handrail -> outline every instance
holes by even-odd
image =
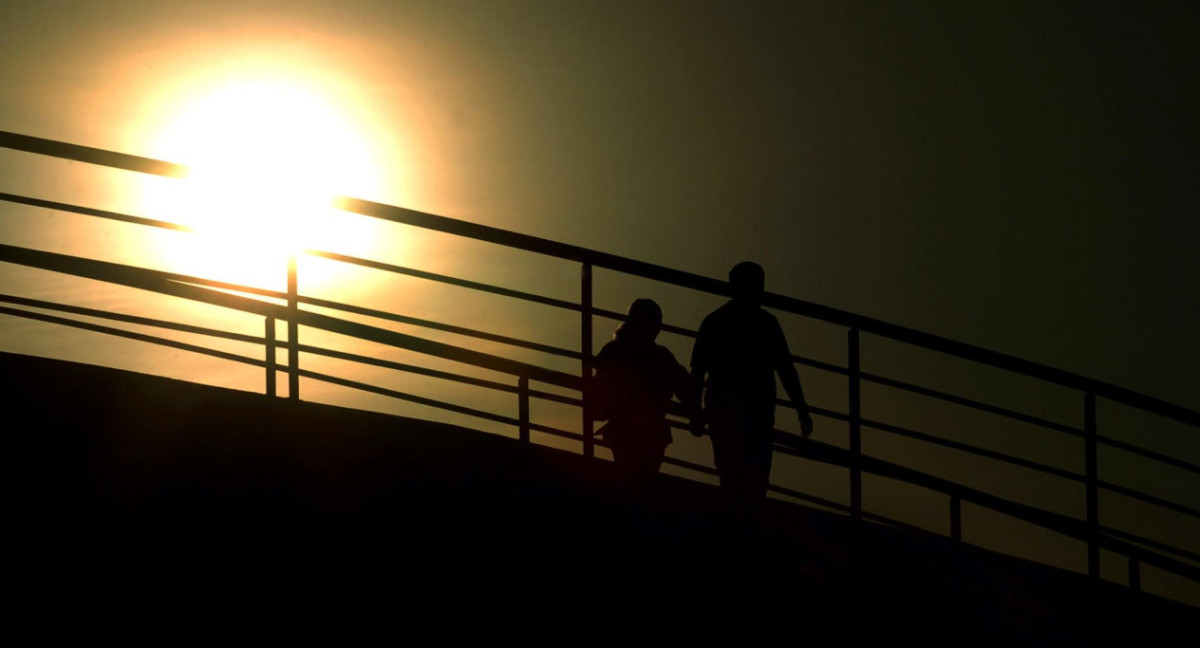
[[[768,292],[763,298],[763,305],[780,310],[813,318],[1003,369],[1094,394],[1130,405],[1200,427],[1200,412],[1083,376],[998,352],[811,302]],[[727,282],[642,261],[492,227],[371,201],[342,197],[336,202],[341,209],[379,219],[474,239],[590,265],[718,295],[730,295]]]
[[[890,462],[861,454],[857,459],[865,470],[877,475],[902,481],[961,498],[996,511],[1031,522],[1079,540],[1087,541],[1092,537],[1086,521],[1015,502]],[[777,451],[840,466],[849,466],[854,459],[849,451],[825,443],[801,439],[793,435],[776,431]],[[1101,536],[1100,543],[1107,548],[1118,550],[1127,555],[1135,555],[1144,562],[1170,570],[1200,582],[1200,568],[1139,548],[1117,538]]]
[[[111,211],[92,208],[60,202],[34,198],[0,191],[0,200],[13,203],[71,213],[96,217],[135,224],[185,232],[193,232],[194,228],[181,224],[147,218]]]
[[[26,310],[0,306],[0,314],[6,314],[51,323],[58,324],[160,345],[209,356],[260,367],[266,367],[266,361],[168,339],[134,332],[123,329],[69,319]]]
[[[59,141],[25,135],[0,130],[0,147],[45,155],[53,157],[166,177],[181,178],[188,176],[189,170],[186,166],[145,157],[116,152]]]
[[[1084,521],[1015,502],[886,461],[864,455],[859,458],[865,471],[951,495],[1037,524],[1081,540],[1089,537]],[[1142,561],[1200,581],[1200,569],[1185,563],[1139,547],[1139,543],[1192,560],[1200,559],[1200,555],[1126,532],[1105,528],[1101,545],[1135,557]],[[301,369],[300,373],[305,377],[510,425],[519,425],[518,419],[460,405],[320,373]],[[265,363],[261,360],[238,356],[162,338],[0,306],[0,313],[14,315],[96,331],[233,360],[262,367]],[[799,438],[776,430],[776,450],[834,465],[848,466],[851,460],[849,452],[828,444]],[[509,392],[518,390],[509,385],[415,367],[336,352],[306,345],[303,351],[371,363],[382,366]],[[580,436],[563,430],[535,423],[530,426],[540,432],[577,440]],[[88,309],[88,316],[104,316],[124,321],[128,316]],[[772,485],[772,490],[814,501],[819,499]],[[224,337],[225,332],[197,328],[191,332]],[[691,469],[704,468],[691,463],[672,459],[667,462]],[[179,325],[170,322],[138,321],[139,324],[162,324],[172,329]],[[570,400],[540,391],[537,395],[565,402]],[[251,336],[244,336],[240,341],[261,341]],[[821,501],[816,503],[837,507],[835,502]],[[888,523],[894,522],[882,516],[873,516]],[[48,302],[41,302],[38,307],[53,306]],[[710,468],[700,472],[713,473]]]
[[[0,261],[35,267],[152,291],[284,320],[290,319],[287,307],[159,277],[155,270],[142,275],[139,268],[116,263],[87,259],[4,244],[0,244]],[[298,324],[390,345],[515,375],[525,376],[545,383],[578,389],[579,377],[514,360],[437,342],[377,327],[300,310],[296,315]]]
[[[1089,571],[1097,575],[1100,546],[1131,557],[1131,575],[1139,560],[1200,581],[1200,570],[1154,551],[1196,560],[1196,553],[1097,524],[1097,491],[1104,489],[1192,517],[1200,517],[1200,510],[1097,478],[1095,445],[1104,444],[1197,474],[1199,465],[1095,433],[1095,400],[1098,396],[1200,428],[1200,412],[1069,372],[852,313],[777,294],[764,297],[765,306],[846,327],[851,335],[851,358],[846,367],[795,356],[795,362],[849,377],[852,403],[848,414],[812,406],[812,412],[851,423],[851,451],[809,441],[798,443],[786,433],[777,431],[777,450],[850,468],[854,485],[861,470],[951,495],[951,527],[959,524],[958,501],[970,501],[1089,543]],[[586,412],[582,436],[529,421],[526,401],[530,396],[581,407],[581,399],[529,389],[529,379],[581,392],[589,374],[591,317],[598,316],[624,320],[623,314],[592,307],[590,287],[593,266],[717,295],[728,295],[727,282],[616,255],[469,222],[370,201],[343,197],[337,200],[340,209],[386,221],[437,231],[584,264],[582,304],[411,268],[319,250],[305,250],[308,255],[490,293],[582,313],[584,339],[580,352],[464,327],[299,295],[292,275],[287,293],[1,244],[0,260],[137,288],[268,317],[267,338],[1,294],[1,302],[266,345],[273,348],[273,320],[334,332],[520,377],[518,386],[297,343],[295,334],[290,332],[291,366],[276,366],[271,352],[266,361],[92,323],[0,306],[0,313],[86,329],[224,358],[304,377],[407,400],[520,427],[523,440],[529,429],[583,441],[586,455],[593,438]],[[1082,429],[953,394],[859,371],[858,334],[868,333],[1084,392],[1086,423]],[[864,380],[1085,439],[1087,467],[1085,475],[860,416],[855,394]],[[864,455],[856,444],[860,427],[868,427],[1000,461],[1086,485],[1089,501],[1085,520],[1018,503],[908,468]],[[514,418],[301,369],[297,360],[300,351],[518,394],[522,400],[521,416]],[[582,361],[582,376],[309,311],[297,310],[299,303],[434,329]],[[186,167],[158,160],[0,131],[0,147],[173,178],[187,175]],[[178,231],[191,231],[186,226],[127,214],[0,192],[1,201]],[[772,485],[775,491],[873,519],[887,519],[861,510],[852,484],[850,508]],[[668,325],[663,330],[691,338],[697,334],[690,328]]]
[[[104,311],[4,295],[0,295],[0,300],[32,307],[60,310],[91,317],[99,317],[246,342],[261,343],[263,338]],[[116,335],[219,357],[257,366],[264,366],[263,361],[169,340],[108,327],[0,306],[0,313],[9,314]],[[301,351],[434,377],[512,393],[519,389],[504,383],[481,379],[307,345],[301,345]],[[873,473],[961,496],[972,489],[904,467],[865,456],[865,467]],[[818,457],[809,449],[821,446],[823,453],[845,453],[841,449],[809,440],[798,440],[788,433],[777,431],[777,438],[790,453],[813,458]],[[1025,506],[985,493],[983,497],[970,496],[971,501],[991,505],[1002,512],[1013,512],[1003,506]],[[303,375],[328,382],[363,389],[367,384],[300,370]],[[516,419],[491,415],[481,416],[482,410],[454,406],[444,408],[500,422],[513,423]],[[1070,522],[1051,527],[1074,535],[1082,521],[1059,515]],[[1157,504],[1200,518],[1200,512],[1155,498]],[[569,404],[581,404],[579,400],[544,392],[535,392],[537,396]],[[1035,465],[1029,467],[1079,481],[1080,476]],[[406,399],[433,405],[435,400],[405,395]],[[384,394],[400,394],[392,390],[374,387],[367,391]],[[882,429],[896,427],[865,420],[863,424]],[[1164,549],[1191,556],[1190,552],[1159,543]],[[1145,497],[1140,493],[1121,488],[1122,493],[1136,497]],[[1124,535],[1134,541],[1153,542],[1130,534]],[[828,463],[844,463],[844,457],[835,460],[821,456]],[[1057,516],[1041,509],[1027,508],[1049,516]],[[1109,484],[1100,484],[1106,488],[1119,488]],[[452,405],[443,402],[435,406]]]
[[[989,365],[1075,389],[1200,427],[1200,412],[1081,375],[873,318],[775,293],[767,293],[762,300],[765,306],[826,321],[853,329]],[[719,295],[729,295],[727,282],[634,259],[457,219],[351,197],[338,197],[334,203],[342,210],[383,220],[465,237],[590,265]],[[183,165],[58,141],[0,131],[0,147],[168,177],[185,177],[189,170]]]
[[[157,320],[0,294],[0,300],[32,307],[65,311],[92,317],[101,317],[138,324],[148,325],[248,342],[262,343],[262,338]],[[486,380],[307,345],[300,345],[301,351],[434,377],[509,392],[518,392],[518,387]],[[863,418],[862,425],[943,445],[1076,481],[1083,481],[1082,476],[1041,464],[943,439],[939,439],[889,424]],[[0,307],[0,312],[142,340],[233,360],[262,367],[264,361],[211,350],[178,342],[70,320]],[[1200,511],[1101,481],[1100,487],[1200,518]],[[883,472],[877,473],[949,493],[944,484],[952,483],[904,467],[905,473]],[[579,406],[580,400],[531,389],[531,396]],[[363,384],[316,374],[304,374],[328,382],[361,388]],[[126,270],[154,275],[156,271],[124,266]],[[446,408],[463,413],[473,414],[480,411],[469,408]],[[1190,556],[1186,551],[1158,543],[1172,551]],[[392,390],[373,388],[369,392],[393,394]],[[509,422],[513,419],[484,416],[490,420]],[[1008,502],[989,494],[990,502]],[[0,259],[12,260],[4,256],[4,246],[0,246]],[[345,305],[326,302],[327,307],[337,308]],[[560,373],[562,379],[568,381],[576,377]],[[1130,535],[1134,539],[1148,543],[1154,541]],[[789,439],[789,435],[777,431],[780,439]],[[426,404],[417,397],[405,398]],[[781,405],[794,406],[788,402],[780,400]],[[800,447],[811,447],[807,441]],[[93,274],[91,278],[100,278],[100,274]],[[494,366],[475,364],[489,368]]]

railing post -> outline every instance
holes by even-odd
[[[851,328],[848,332],[848,373],[849,391],[848,396],[850,467],[850,504],[852,518],[862,518],[861,453],[860,418],[860,363],[859,332],[858,328]]]
[[[590,411],[590,387],[592,376],[592,307],[592,265],[588,262],[584,262],[582,266],[581,281],[581,343],[583,403],[582,416],[583,454],[587,457],[594,457],[594,439],[593,422]]]
[[[519,410],[519,438],[521,442],[528,443],[530,439],[529,397],[529,379],[525,376],[520,376],[518,380]]]
[[[1088,392],[1085,396],[1085,423],[1084,427],[1085,439],[1086,487],[1086,518],[1088,530],[1088,573],[1094,580],[1100,577],[1100,565],[1098,540],[1099,532],[1098,509],[1098,481],[1096,412],[1095,393]]]
[[[955,541],[962,541],[961,515],[961,498],[957,495],[951,495],[950,500],[950,532],[951,538]]]
[[[265,318],[265,340],[266,386],[265,394],[274,398],[277,394],[277,385],[276,342],[275,319],[272,315]]]
[[[293,254],[289,257],[288,266],[287,290],[288,328],[289,399],[294,401],[299,399],[299,376],[298,372],[299,362],[298,339],[298,289],[297,266],[297,255]]]

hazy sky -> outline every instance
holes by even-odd
[[[1077,3],[637,2],[89,2],[5,3],[0,10],[0,129],[146,154],[153,128],[167,120],[188,87],[245,70],[287,69],[326,80],[355,111],[388,178],[376,197],[390,202],[605,250],[720,278],[737,259],[756,258],[767,268],[770,289],[1090,375],[1192,407],[1200,407],[1196,240],[1200,213],[1196,9],[1189,3]]]

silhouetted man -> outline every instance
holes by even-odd
[[[734,512],[745,512],[755,507],[766,496],[771,468],[775,404],[775,375],[777,371],[790,400],[797,406],[803,437],[811,435],[813,424],[784,334],[776,318],[760,307],[765,281],[764,269],[752,262],[741,262],[728,273],[732,299],[708,315],[701,324],[691,359],[692,374],[696,389],[704,389],[704,416],[711,439],[721,486]],[[701,428],[693,421],[693,429],[697,434]]]

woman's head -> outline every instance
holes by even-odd
[[[662,311],[660,307],[655,301],[645,298],[635,299],[629,308],[625,322],[617,330],[615,336],[618,337],[654,341],[662,326]]]

